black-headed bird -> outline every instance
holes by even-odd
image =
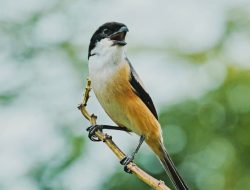
[[[92,82],[92,87],[97,98],[103,108],[108,115],[118,126],[100,125],[92,126],[88,128],[90,140],[98,141],[94,134],[96,130],[109,129],[120,130],[134,132],[140,136],[140,142],[131,156],[126,156],[121,162],[121,164],[125,165],[125,171],[130,172],[126,169],[126,165],[133,160],[141,145],[145,141],[153,151],[157,155],[174,185],[179,190],[188,190],[187,186],[178,172],[174,164],[164,146],[163,141],[161,126],[159,122],[157,113],[151,98],[145,89],[138,75],[127,58],[124,47],[126,44],[125,39],[128,29],[126,25],[116,22],[109,22],[100,26],[93,35],[90,41],[88,53],[88,58],[89,76]]]

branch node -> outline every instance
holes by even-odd
[[[91,114],[91,116],[93,119],[97,119],[97,116],[93,114]]]
[[[84,105],[80,104],[76,107],[80,110],[81,110],[83,106]]]
[[[159,182],[158,186],[163,185],[165,185],[165,182],[161,180],[159,180]]]
[[[104,135],[103,142],[106,142],[108,140],[112,140],[112,136],[109,135],[105,133]]]

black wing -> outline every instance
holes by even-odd
[[[138,75],[132,66],[128,59],[127,60],[130,67],[131,72],[130,83],[132,86],[136,94],[143,102],[148,108],[158,121],[158,116],[152,100],[148,93],[146,92],[140,82],[139,76]]]

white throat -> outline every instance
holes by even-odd
[[[96,62],[98,62],[98,66],[101,66],[108,61],[110,62],[110,61],[114,64],[119,62],[119,61],[125,57],[124,48],[123,46],[116,46],[118,45],[113,46],[113,41],[107,38],[103,38],[99,43],[98,41],[94,49],[91,50],[91,55],[89,59],[89,64],[95,63],[97,66]]]
[[[104,39],[103,39],[99,42],[97,42],[96,46],[91,52],[92,56],[89,57],[89,61],[88,65],[89,69],[89,76],[92,81],[93,88],[95,89],[95,86],[103,85],[103,83],[106,83],[109,78],[115,73],[117,69],[120,65],[125,63],[125,58],[126,58],[124,46],[116,46],[118,45],[113,46],[113,42],[106,38]]]

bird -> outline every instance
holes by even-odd
[[[89,75],[94,93],[102,107],[110,118],[112,119],[117,126],[105,125],[97,125],[91,126],[87,129],[89,132],[89,138],[93,141],[99,141],[95,135],[96,130],[110,129],[136,133],[140,138],[139,143],[134,152],[129,156],[124,157],[121,161],[121,164],[125,166],[124,170],[129,173],[131,172],[126,168],[127,164],[131,162],[140,148],[144,141],[149,146],[159,159],[172,182],[177,190],[187,190],[188,188],[182,177],[177,170],[164,145],[163,140],[161,126],[159,122],[156,109],[150,96],[146,90],[140,78],[127,57],[125,47],[127,43],[125,40],[128,28],[125,24],[117,22],[107,22],[102,25],[95,31],[90,40],[88,52],[88,63]]]

